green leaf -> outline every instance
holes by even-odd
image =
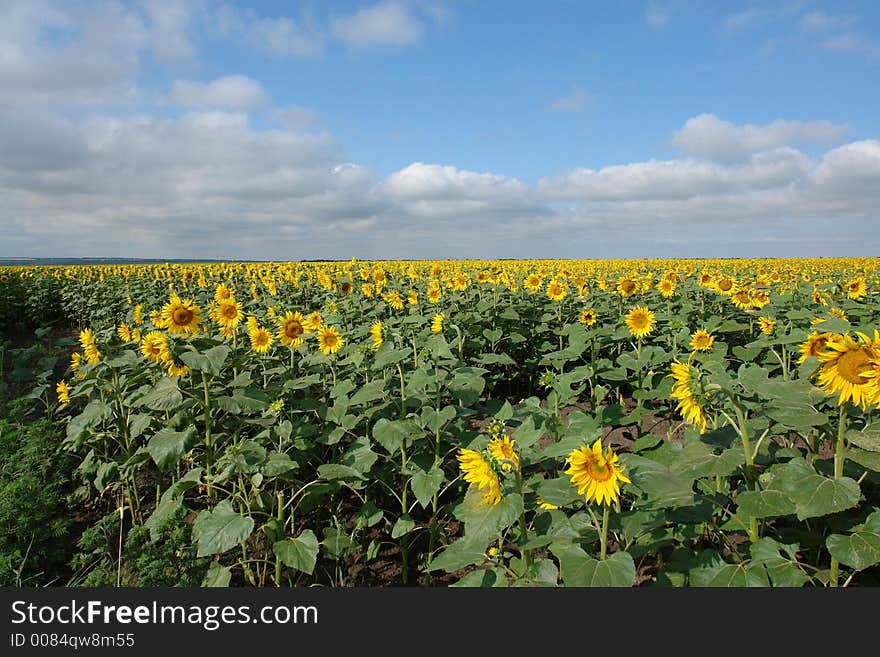
[[[503,570],[499,568],[486,568],[474,570],[468,573],[456,582],[449,585],[451,587],[478,587],[482,588],[495,587],[505,587],[508,585],[507,578]]]
[[[425,426],[431,433],[435,433],[439,431],[449,422],[455,418],[456,414],[456,410],[454,406],[446,406],[438,413],[433,407],[427,406],[422,409],[421,418]]]
[[[802,587],[808,579],[807,575],[797,565],[796,545],[784,545],[768,537],[764,537],[752,544],[750,550],[752,557],[752,565],[763,565],[767,572],[773,587]]]
[[[441,334],[432,334],[426,341],[426,345],[431,352],[434,359],[444,359],[455,360],[456,356],[452,353],[448,344],[444,336]]]
[[[147,444],[146,448],[153,460],[161,471],[165,471],[179,462],[189,449],[196,434],[196,429],[193,425],[182,431],[176,431],[169,427],[164,428],[152,436]]]
[[[132,440],[140,436],[149,426],[152,420],[152,416],[143,412],[142,414],[133,414],[129,420],[129,433]]]
[[[380,418],[373,427],[373,437],[389,454],[393,454],[401,448],[401,444],[409,444],[414,436],[423,435],[424,432],[411,420],[389,420],[385,418]]]
[[[441,469],[434,467],[428,472],[418,469],[410,480],[410,486],[418,501],[422,508],[427,508],[432,503],[434,495],[439,491],[445,478],[445,474]]]
[[[632,557],[626,552],[616,552],[602,562],[590,556],[579,547],[571,546],[557,555],[559,559],[562,579],[566,587],[630,587],[634,585],[636,577],[636,570]]]
[[[170,411],[176,409],[183,401],[183,396],[179,388],[175,377],[164,377],[157,382],[153,388],[137,401],[135,405],[140,406],[145,406],[151,410],[164,411]]]
[[[433,559],[427,571],[443,570],[449,572],[453,572],[470,565],[483,563],[487,558],[485,551],[487,546],[492,538],[483,539],[475,536],[465,536],[449,545],[440,555]]]
[[[511,437],[515,440],[519,448],[526,448],[535,444],[541,437],[544,433],[543,427],[539,428],[536,427],[532,416],[528,416],[514,431]]]
[[[523,504],[522,497],[517,494],[505,495],[497,505],[488,504],[483,501],[483,494],[474,486],[470,486],[461,505],[456,509],[456,514],[465,524],[464,536],[476,537],[487,542],[500,532],[516,522],[523,510]]]
[[[379,350],[376,354],[372,366],[372,370],[379,370],[404,360],[410,356],[413,351],[408,347],[398,350],[391,349],[385,350],[384,348]]]
[[[199,371],[212,376],[220,373],[222,367],[230,352],[230,348],[225,345],[218,345],[207,350],[203,355],[193,351],[183,352],[180,356],[181,360],[193,370]]]
[[[213,587],[224,588],[229,586],[231,579],[231,569],[216,562],[212,562],[202,582],[202,587]]]
[[[408,533],[414,529],[416,524],[414,520],[407,514],[404,514],[396,521],[392,529],[391,538],[396,539]]]
[[[454,375],[447,385],[449,392],[466,406],[470,406],[478,400],[485,387],[485,381],[479,374],[466,372],[466,373],[459,372]]]
[[[243,516],[235,512],[229,500],[223,500],[212,510],[207,509],[200,512],[193,523],[193,536],[198,545],[197,556],[201,557],[222,553],[238,545],[249,537],[254,527],[254,520],[248,516]]]
[[[547,502],[553,505],[560,506],[566,506],[571,504],[580,498],[568,475],[551,479],[546,479],[541,481],[535,485],[536,492]]]
[[[162,537],[161,529],[183,506],[181,499],[177,497],[163,497],[144,524],[150,534],[151,541],[155,542]]]
[[[340,464],[323,464],[317,467],[317,472],[320,477],[329,481],[338,480],[361,480],[365,479],[364,475],[359,471],[352,467]]]
[[[273,550],[277,557],[287,566],[311,575],[316,564],[319,547],[319,543],[315,534],[311,529],[305,529],[297,538],[284,540],[274,543]]]
[[[776,490],[763,490],[759,491],[743,491],[737,497],[738,511],[745,515],[756,518],[763,518],[790,515],[797,513],[796,504],[787,493]]]
[[[880,562],[880,511],[875,511],[868,518],[862,527],[848,535],[832,534],[826,540],[826,545],[831,555],[837,558],[839,562],[856,570],[862,570]]]
[[[796,458],[787,462],[768,488],[785,491],[795,503],[798,520],[827,515],[851,508],[858,503],[861,493],[857,482],[848,477],[830,479],[816,473],[812,466],[802,458]]]
[[[848,430],[845,435],[848,442],[864,450],[875,452],[880,452],[880,431],[873,430],[867,431],[862,431]]]
[[[352,406],[368,403],[384,397],[386,393],[384,388],[385,382],[381,379],[376,379],[359,388],[349,400],[349,404]]]
[[[692,506],[694,502],[693,489],[694,478],[690,475],[674,471],[665,465],[644,457],[632,454],[621,454],[620,459],[627,467],[626,474],[633,484],[643,491],[646,497],[645,509],[672,508],[684,506]]]

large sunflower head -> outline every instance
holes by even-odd
[[[776,324],[776,320],[772,318],[764,316],[759,317],[759,322],[760,330],[766,335],[772,335],[775,329]]]
[[[318,331],[318,341],[319,347],[324,355],[329,355],[337,353],[343,345],[345,341],[334,326],[323,326]]]
[[[254,328],[250,329],[248,333],[252,349],[257,353],[263,353],[267,352],[274,342],[274,336],[267,330],[259,325]]]
[[[547,296],[552,300],[558,302],[563,300],[567,294],[568,290],[566,285],[554,279],[549,282],[546,291]]]
[[[829,395],[838,394],[838,406],[848,401],[866,408],[874,402],[877,396],[877,372],[880,365],[880,336],[876,330],[873,341],[862,333],[856,333],[858,341],[848,334],[836,334],[827,340],[823,349],[816,354],[822,366],[819,372],[818,385]]]
[[[193,335],[198,333],[201,320],[201,309],[189,299],[182,301],[177,294],[172,293],[168,304],[164,306],[161,312],[161,327],[166,329],[171,334]]]
[[[244,317],[242,309],[233,296],[220,301],[218,305],[213,308],[210,314],[211,318],[223,329],[228,330],[235,329]]]
[[[479,452],[464,448],[459,450],[457,458],[463,479],[483,493],[482,501],[488,505],[497,505],[502,500],[499,478],[487,459]]]
[[[663,297],[667,298],[671,297],[675,294],[676,288],[676,284],[675,279],[664,277],[658,282],[657,287]]]
[[[626,324],[633,336],[640,339],[650,334],[654,329],[654,321],[655,317],[654,313],[644,306],[636,306],[627,313],[625,320]]]
[[[819,353],[823,351],[828,340],[832,338],[832,334],[828,332],[824,332],[820,333],[816,331],[812,331],[805,342],[800,346],[800,351],[801,355],[797,362],[800,364],[804,363],[809,357],[818,357]]]
[[[619,461],[617,456],[609,446],[605,451],[602,447],[601,439],[597,439],[591,447],[583,446],[572,451],[567,458],[568,468],[565,472],[569,476],[579,495],[584,495],[588,503],[594,500],[601,504],[610,505],[618,500],[620,492],[620,483],[632,483],[624,473],[625,467]]]
[[[149,360],[155,363],[164,363],[171,359],[171,353],[166,334],[160,331],[152,331],[143,336],[140,349],[142,354]]]
[[[712,348],[714,341],[714,336],[704,329],[699,329],[690,336],[690,346],[693,351],[708,351]]]
[[[303,337],[305,330],[303,323],[304,321],[301,313],[288,311],[282,316],[277,316],[276,321],[278,325],[277,339],[284,345],[290,347],[298,347],[305,343]]]

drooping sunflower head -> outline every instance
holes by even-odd
[[[650,334],[654,329],[654,323],[655,317],[654,313],[644,306],[636,306],[627,313],[625,321],[632,335],[637,338],[642,338]]]
[[[304,321],[301,313],[288,311],[283,315],[276,316],[276,321],[278,326],[277,339],[284,345],[290,347],[298,347],[305,343],[303,337],[305,331],[303,324]]]
[[[69,403],[69,394],[71,389],[65,381],[63,379],[57,383],[56,388],[56,392],[58,399],[59,403],[64,404]]]
[[[703,389],[700,371],[689,363],[682,363],[676,360],[671,364],[671,376],[674,380],[670,397],[679,401],[676,410],[680,412],[684,420],[699,430],[701,434],[706,431],[708,418],[706,408],[711,393]]]
[[[94,334],[91,329],[88,328],[80,332],[79,336],[81,345],[87,362],[93,365],[97,365],[99,362],[102,354],[98,348],[95,339]]]
[[[617,291],[622,297],[626,298],[638,291],[638,283],[634,280],[625,276],[619,280],[616,287]]]
[[[488,505],[497,505],[502,500],[500,482],[497,474],[482,453],[473,450],[461,448],[457,456],[459,466],[463,479],[483,493],[482,502]]]
[[[828,332],[824,332],[820,333],[816,331],[812,331],[805,342],[800,346],[800,351],[801,355],[798,360],[798,364],[803,364],[809,357],[817,357],[823,351],[828,340],[832,338],[832,334]]]
[[[166,334],[160,331],[151,331],[142,337],[141,346],[141,353],[149,360],[155,363],[164,363],[171,359],[171,353]]]
[[[772,335],[774,331],[776,325],[776,321],[772,318],[764,316],[759,317],[759,322],[760,330],[766,335]]]
[[[378,350],[383,343],[384,339],[383,332],[384,334],[384,326],[381,320],[377,320],[372,323],[370,330],[370,334],[372,341],[371,348],[374,350]]]
[[[503,434],[492,438],[488,445],[488,449],[491,456],[498,464],[501,469],[506,472],[519,469],[520,465],[520,460],[518,455],[515,441],[507,435]]]
[[[319,347],[324,355],[329,355],[337,353],[343,345],[345,341],[334,326],[323,326],[318,331],[318,341]]]
[[[699,329],[690,336],[690,346],[693,351],[709,351],[712,347],[714,343],[714,336],[704,329]]]
[[[442,333],[445,318],[444,314],[441,312],[434,315],[432,319],[431,329],[432,333]]]
[[[566,460],[568,468],[565,472],[569,476],[579,495],[584,495],[588,503],[594,500],[600,504],[611,505],[619,499],[621,482],[626,483],[632,483],[624,473],[625,467],[621,464],[610,446],[603,451],[601,439],[597,439],[591,447],[584,446],[571,451]]]

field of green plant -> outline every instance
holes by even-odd
[[[880,583],[880,307],[880,261],[868,258],[799,260],[488,261],[170,264],[0,268],[0,537],[0,583],[4,585],[205,586],[872,586]]]

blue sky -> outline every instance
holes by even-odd
[[[0,176],[0,255],[259,258],[672,257],[876,255],[880,193],[880,10],[875,2],[517,2],[405,0],[346,2],[97,1],[11,0],[0,5],[0,117]]]

